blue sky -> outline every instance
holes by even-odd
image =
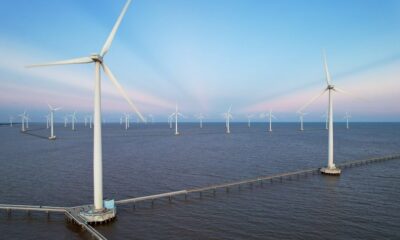
[[[145,114],[154,114],[158,120],[165,120],[177,101],[183,113],[191,118],[195,113],[202,112],[210,119],[221,120],[221,114],[231,106],[235,120],[242,120],[247,113],[259,113],[272,109],[281,121],[293,121],[297,119],[296,110],[324,86],[321,50],[326,49],[330,70],[335,84],[359,96],[363,96],[363,102],[341,95],[335,96],[335,113],[339,121],[347,110],[351,112],[355,121],[400,121],[400,109],[397,105],[400,99],[400,1],[361,0],[357,1],[297,1],[293,0],[235,1],[214,0],[171,1],[135,0],[131,5],[122,23],[110,51],[105,60],[131,97]],[[125,0],[88,0],[82,1],[14,0],[2,1],[0,11],[0,51],[2,55],[0,62],[0,121],[6,121],[9,114],[15,115],[25,109],[40,120],[47,110],[46,103],[63,107],[64,113],[78,111],[82,115],[92,110],[93,66],[66,66],[38,69],[25,69],[23,65],[83,56],[99,52],[124,4]],[[119,113],[129,111],[129,107],[104,77],[103,82],[103,111],[108,118],[119,119]],[[327,98],[323,97],[309,108],[308,121],[319,120],[326,107]]]

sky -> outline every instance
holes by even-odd
[[[127,12],[109,52],[103,59],[144,115],[153,114],[156,121],[166,121],[169,114],[173,112],[176,104],[185,116],[185,121],[193,121],[196,114],[203,113],[208,121],[223,121],[222,114],[232,105],[233,121],[244,121],[247,114],[253,114],[256,121],[262,121],[260,114],[272,110],[279,121],[298,121],[297,110],[326,86],[321,52],[325,49],[333,83],[351,94],[334,94],[334,119],[342,122],[346,111],[352,114],[352,121],[400,121],[400,4],[399,0],[341,0],[335,1],[303,0],[134,0]],[[91,113],[93,108],[94,65],[72,65],[30,69],[24,66],[31,64],[87,56],[100,51],[125,3],[124,0],[6,0],[0,2],[0,122],[8,121],[9,115],[15,116],[26,110],[34,121],[44,121],[48,112],[47,103],[62,108],[56,115],[56,120],[61,121],[64,115],[77,111],[78,118]],[[102,99],[103,115],[106,119],[118,121],[122,112],[132,112],[129,106],[103,73],[102,78]],[[306,109],[305,121],[323,121],[322,115],[328,106],[326,94]]]

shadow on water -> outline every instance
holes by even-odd
[[[33,133],[31,132],[43,130],[47,128],[34,128],[36,129],[25,130],[27,131],[21,133],[25,134],[39,138],[48,140],[48,137],[46,136],[41,135]]]

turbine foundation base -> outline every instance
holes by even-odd
[[[55,140],[56,138],[56,136],[51,136],[47,139],[51,140]]]
[[[88,223],[91,224],[100,224],[108,222],[112,220],[116,217],[116,208],[110,209],[105,208],[101,210],[99,210],[93,209],[92,207],[84,210],[78,214]]]
[[[327,168],[321,168],[320,170],[321,174],[330,175],[335,175],[337,176],[341,174],[341,169],[334,167],[335,168],[331,168],[325,167]]]

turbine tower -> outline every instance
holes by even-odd
[[[115,217],[116,213],[115,207],[109,208],[104,208],[103,201],[103,181],[102,146],[102,135],[101,112],[101,80],[100,73],[102,68],[105,74],[133,109],[143,122],[144,118],[137,108],[130,99],[127,94],[104,61],[104,57],[108,52],[122,20],[132,0],[127,0],[122,11],[117,20],[111,32],[101,50],[99,54],[93,54],[87,57],[83,57],[74,59],[36,65],[30,67],[46,66],[70,64],[83,64],[94,63],[95,67],[94,102],[94,123],[93,146],[93,156],[94,202],[92,209],[79,213],[88,222],[103,222]]]
[[[172,129],[172,117],[170,116],[168,116],[168,121],[170,129]]]
[[[308,113],[298,112],[300,120],[300,131],[304,131],[304,126],[303,125],[304,119],[304,115],[308,115],[306,114]]]
[[[170,115],[169,117],[172,119],[174,116],[175,118],[175,135],[179,135],[178,128],[178,118],[179,116],[184,117],[178,110],[178,105],[176,104],[175,112]]]
[[[251,119],[255,116],[253,114],[249,114],[248,116],[247,114],[247,125],[249,129],[251,126]]]
[[[14,120],[13,116],[9,115],[9,119],[10,127],[13,127],[13,118]]]
[[[76,116],[76,112],[75,112],[69,116],[71,116],[72,131],[75,131],[75,126]]]
[[[56,136],[54,134],[54,112],[59,110],[61,109],[60,107],[54,108],[49,104],[48,105],[48,106],[50,110],[50,120],[51,134],[49,138],[51,140],[55,140],[56,138]]]
[[[26,131],[25,126],[25,122],[27,117],[26,115],[26,111],[23,112],[23,113],[19,115],[21,118],[21,131],[24,132]]]
[[[351,118],[351,116],[347,111],[344,117],[346,120],[346,129],[349,129],[349,118]]]
[[[271,132],[272,132],[272,118],[276,119],[276,117],[272,114],[272,110],[268,110],[270,111],[267,113],[263,113],[259,116],[262,118],[267,118],[269,122],[269,127],[268,131]]]
[[[68,121],[68,117],[66,114],[64,117],[64,126],[66,129]]]
[[[45,115],[46,121],[46,129],[50,128],[49,127],[50,117],[49,115]]]
[[[331,79],[326,58],[325,52],[323,52],[324,67],[326,78],[326,82],[327,86],[323,90],[323,91],[314,97],[297,112],[301,112],[312,103],[327,92],[328,92],[328,128],[329,132],[328,137],[328,166],[320,169],[321,173],[325,174],[336,175],[340,175],[341,170],[335,166],[334,162],[334,158],[333,145],[334,144],[333,140],[333,93],[336,92],[348,93],[333,85]]]
[[[227,112],[222,115],[224,116],[226,123],[226,133],[229,134],[230,134],[230,121],[233,117],[231,113],[231,109],[232,107],[230,106]]]
[[[322,115],[320,116],[324,118],[325,118],[325,129],[328,130],[328,112],[327,111]]]
[[[201,128],[203,128],[203,123],[204,115],[201,113],[195,116],[199,121],[200,127]]]

